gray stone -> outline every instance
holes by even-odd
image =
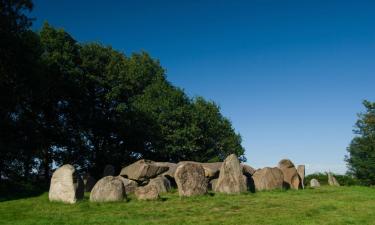
[[[118,176],[118,180],[119,179],[122,181],[125,188],[126,195],[127,194],[134,193],[135,189],[139,186],[137,182],[133,180],[128,179],[121,176]]]
[[[299,176],[297,171],[293,163],[288,159],[284,159],[280,161],[278,165],[279,169],[283,172],[284,178],[284,184],[285,184],[287,188],[298,189],[300,189],[299,188],[301,184]]]
[[[258,170],[253,174],[252,178],[254,182],[255,189],[259,191],[264,190],[282,189],[283,188],[284,178],[282,171],[278,168],[274,167],[276,168],[265,167],[265,168]]]
[[[226,158],[221,167],[219,177],[216,185],[214,191],[219,192],[231,194],[239,193],[248,191],[247,190],[247,185],[244,179],[243,178],[243,170],[240,165],[240,163],[236,155],[232,154]]]
[[[242,170],[244,175],[251,176],[255,173],[256,170],[252,167],[246,164],[241,164]]]
[[[320,184],[318,180],[314,178],[315,179],[311,179],[310,182],[310,187],[315,188],[321,187],[320,186]]]
[[[163,176],[159,176],[155,178],[154,178],[149,181],[149,185],[153,185],[157,187],[158,191],[158,193],[163,193],[167,192],[171,190],[171,184],[169,180],[165,177]]]
[[[215,179],[210,180],[209,184],[209,188],[212,190],[214,190],[216,186],[218,179],[217,178]]]
[[[87,192],[91,192],[92,189],[96,183],[97,182],[96,179],[91,176],[87,173],[88,174],[85,174],[83,179],[84,187],[85,191]]]
[[[210,178],[210,179],[217,178],[219,174],[222,163],[222,162],[207,163],[203,163],[192,161],[182,161],[177,164],[177,166],[179,166],[188,163],[192,163],[200,165],[203,167],[205,173],[205,177]]]
[[[305,165],[298,165],[297,167],[297,171],[299,175],[301,181],[301,185],[300,185],[302,189],[304,189],[304,185],[305,173]]]
[[[175,171],[177,167],[177,164],[176,163],[164,162],[155,162],[155,165],[158,166],[164,167],[168,167],[168,170],[167,170],[160,175],[162,175],[170,178],[174,178]]]
[[[72,165],[66,164],[59,168],[54,172],[52,176],[51,181],[49,192],[49,201],[60,201],[66,203],[75,203],[78,199],[82,199],[84,194],[84,185],[81,177],[77,174],[75,169]]]
[[[136,188],[135,193],[136,198],[139,200],[156,200],[160,198],[158,189],[155,185],[151,184],[148,184],[148,185],[141,187]]]
[[[152,161],[142,159],[122,169],[120,175],[128,178],[134,180],[140,181],[144,181],[153,178],[166,171],[169,170],[169,167],[165,165],[161,165]]]
[[[331,186],[340,186],[340,185],[336,179],[331,172],[329,172],[327,173],[328,177],[328,184]]]
[[[179,165],[176,170],[175,175],[175,180],[178,187],[179,195],[182,196],[187,196],[202,195],[207,193],[208,181],[205,176],[205,171],[202,165],[201,165],[197,163],[186,162],[186,163]]]
[[[122,181],[119,177],[107,176],[99,180],[95,185],[91,192],[90,197],[90,201],[95,202],[113,202],[122,201],[126,198],[126,194],[124,185]]]
[[[103,177],[110,176],[114,176],[115,174],[115,168],[111,165],[106,165],[103,172]]]

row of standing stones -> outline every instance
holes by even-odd
[[[53,174],[50,185],[49,196],[50,201],[61,201],[67,203],[74,203],[78,200],[83,198],[84,192],[90,192],[90,201],[95,202],[107,202],[122,201],[127,198],[127,195],[132,193],[140,200],[155,200],[160,198],[160,194],[170,191],[172,187],[177,187],[179,195],[188,197],[198,195],[204,195],[210,190],[221,193],[233,194],[266,190],[289,188],[294,189],[304,189],[303,185],[305,174],[305,165],[300,165],[296,168],[290,160],[284,159],[279,162],[278,167],[271,168],[267,167],[256,170],[248,165],[240,163],[237,156],[233,154],[226,158],[224,162],[210,163],[201,163],[189,161],[185,161],[177,163],[161,162],[156,162],[142,159],[128,166],[123,168],[118,176],[114,176],[114,168],[110,165],[105,168],[103,173],[104,177],[97,181],[89,175],[85,175],[83,180],[77,173],[74,167],[68,164],[57,169]],[[328,181],[330,185],[339,186],[337,181],[330,172]],[[311,187],[319,187],[320,183],[313,178],[310,183]]]

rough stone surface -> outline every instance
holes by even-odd
[[[115,174],[115,168],[111,165],[106,165],[103,172],[103,177],[110,176],[114,176]]]
[[[157,187],[158,191],[158,193],[164,193],[170,191],[171,187],[171,183],[170,182],[166,177],[162,176],[159,176],[150,180],[149,185],[153,185]]]
[[[90,197],[90,201],[95,202],[110,202],[123,201],[126,196],[125,188],[123,182],[117,177],[110,176],[106,176],[99,180],[95,185],[91,192]]]
[[[239,193],[248,191],[247,190],[247,185],[244,179],[243,178],[243,172],[239,161],[236,155],[232,154],[226,158],[221,167],[219,177],[216,185],[214,191],[219,192],[231,194]]]
[[[161,165],[152,161],[142,159],[122,169],[120,173],[121,176],[124,176],[130,179],[140,181],[144,181],[153,178],[166,171],[169,170],[169,167],[165,165]]]
[[[210,180],[209,185],[209,189],[214,190],[218,180],[217,178],[215,179]]]
[[[265,167],[265,168],[258,170],[254,173],[252,177],[254,182],[255,189],[260,191],[261,190],[266,190],[281,189],[283,188],[284,178],[282,171],[278,168],[274,167],[276,168]]]
[[[248,176],[248,175],[252,176],[255,172],[256,170],[252,167],[246,164],[241,164],[242,169],[243,173],[244,174]]]
[[[311,179],[310,182],[310,187],[315,188],[321,187],[320,186],[320,184],[318,180],[314,178],[315,179]]]
[[[300,178],[300,186],[303,190],[304,189],[304,185],[305,173],[305,165],[298,165],[297,168],[297,172]]]
[[[91,192],[92,189],[96,183],[97,182],[96,179],[91,176],[87,173],[88,174],[85,174],[83,179],[84,187],[85,191],[87,192]]]
[[[152,184],[148,184],[148,185],[141,187],[136,188],[135,193],[136,198],[139,200],[156,200],[160,197],[159,194],[158,188],[154,185]]]
[[[186,163],[179,165],[176,170],[175,175],[175,180],[178,187],[179,195],[182,196],[187,196],[202,195],[207,193],[208,181],[205,176],[205,171],[202,165],[195,163],[186,162]]]
[[[66,164],[59,168],[54,172],[52,176],[51,181],[49,192],[49,201],[59,201],[67,203],[75,203],[78,199],[82,199],[84,194],[84,185],[82,180],[80,176],[76,172],[76,171],[72,165]]]
[[[166,176],[170,178],[174,178],[175,171],[177,167],[177,164],[176,163],[164,162],[155,162],[155,165],[163,167],[168,167],[168,170],[167,170],[160,175]]]
[[[134,193],[135,189],[139,186],[137,182],[133,180],[128,179],[121,176],[116,177],[122,181],[125,188],[125,190],[126,194],[133,193]]]
[[[333,175],[333,174],[329,172],[328,174],[327,172],[328,178],[328,184],[331,186],[340,186],[340,185],[336,179]]]
[[[205,177],[212,179],[217,178],[219,174],[222,163],[223,162],[207,163],[203,163],[192,161],[182,161],[177,164],[177,166],[179,166],[188,163],[192,163],[201,165],[203,168],[205,173]]]
[[[301,184],[299,176],[297,171],[293,163],[288,159],[284,159],[280,161],[278,165],[279,169],[283,172],[284,178],[284,184],[287,188],[298,189],[300,189],[299,188]]]

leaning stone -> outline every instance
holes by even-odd
[[[171,187],[171,183],[170,182],[166,177],[162,176],[157,176],[159,177],[154,178],[149,181],[149,185],[153,185],[157,187],[158,191],[158,193],[164,193],[170,191]]]
[[[154,185],[152,184],[148,184],[148,185],[141,187],[136,188],[135,192],[134,192],[137,199],[140,200],[156,200],[160,197],[159,194],[158,188]]]
[[[179,195],[182,196],[187,196],[202,195],[207,193],[208,180],[206,179],[205,174],[204,168],[200,164],[188,162],[178,166],[175,173],[175,180],[178,187]]]
[[[169,170],[169,166],[164,166],[149,160],[146,160],[142,159],[122,169],[120,175],[128,178],[134,180],[140,181],[144,181],[153,178],[166,171]]]
[[[340,185],[336,179],[330,171],[328,174],[327,172],[328,178],[328,184],[331,186],[340,186]]]
[[[88,174],[85,174],[83,179],[84,187],[86,192],[91,192],[92,189],[96,183],[96,179],[91,176],[91,175],[87,173]]]
[[[284,178],[284,184],[286,184],[286,187],[289,188],[295,189],[299,189],[300,185],[300,179],[297,171],[293,163],[288,159],[284,159],[280,161],[278,165],[279,169],[283,172]]]
[[[305,173],[305,165],[298,165],[297,167],[297,171],[301,181],[301,184],[300,185],[302,189],[304,189],[304,185]]]
[[[84,194],[84,185],[81,177],[77,174],[75,169],[72,165],[66,164],[59,168],[54,172],[52,176],[51,181],[49,192],[49,201],[59,201],[67,203],[75,203],[78,199],[82,199]]]
[[[244,179],[243,178],[243,174],[242,169],[240,165],[240,163],[236,155],[232,154],[226,158],[221,167],[219,177],[216,185],[214,191],[219,192],[231,194],[239,193],[248,191],[247,190],[247,186]]]
[[[255,189],[259,191],[266,190],[282,189],[283,187],[284,177],[282,171],[278,168],[274,167],[276,168],[265,167],[265,168],[258,170],[254,173],[252,177],[254,182]]]
[[[135,189],[139,186],[137,182],[133,180],[128,179],[121,176],[117,176],[118,180],[119,178],[123,183],[125,190],[126,194],[134,193]]]
[[[115,174],[115,168],[111,165],[106,165],[103,172],[103,177],[110,176],[114,176]]]
[[[122,180],[117,177],[110,176],[106,176],[99,180],[94,187],[91,192],[90,197],[90,201],[95,202],[113,202],[122,201],[126,198],[126,194],[124,186]]]
[[[311,179],[310,182],[310,187],[315,188],[321,187],[320,186],[320,184],[318,180],[314,178],[315,179]]]

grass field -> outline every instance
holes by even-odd
[[[41,196],[0,202],[0,224],[137,224],[257,224],[283,224],[287,225],[298,224],[375,224],[375,188],[353,186],[351,187],[323,187],[319,189],[309,189],[297,191],[277,191],[263,192],[235,195],[212,194],[204,196],[179,199],[176,192],[163,195],[161,201],[138,201],[131,197],[127,202],[115,203],[90,203],[87,198],[74,205],[69,205],[48,201],[48,194],[44,192]]]

